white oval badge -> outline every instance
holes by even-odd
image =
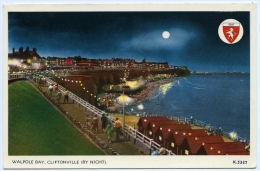
[[[228,44],[232,44],[236,43],[242,38],[243,34],[243,29],[242,24],[238,21],[234,19],[228,19],[226,20],[225,20],[219,25],[218,32],[220,39],[224,42]]]

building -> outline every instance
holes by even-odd
[[[144,58],[141,63],[142,68],[145,69],[168,69],[169,67],[168,63],[166,62],[147,62],[145,58]]]
[[[163,116],[159,116],[157,117],[140,117],[140,118],[137,124],[138,127],[138,131],[145,135],[146,136],[150,135],[149,134],[148,129],[148,127],[151,121],[155,120],[160,121],[168,121],[169,119],[167,117]]]
[[[218,143],[206,144],[200,147],[200,148],[197,153],[197,155],[249,155],[249,151],[246,150],[244,144],[241,142],[226,142],[222,143]]]
[[[67,61],[68,65],[77,67],[82,68],[89,69],[100,68],[102,65],[102,61],[99,59],[95,59],[81,58],[76,60],[72,58],[71,59]]]
[[[189,125],[181,124],[176,121],[170,124],[161,124],[161,126],[156,131],[154,134],[154,141],[155,141],[159,144],[160,144],[165,147],[170,146],[168,145],[174,142],[174,133],[179,131],[182,132],[191,131],[191,126]],[[170,132],[171,134],[172,135],[168,135],[168,139],[167,140],[167,135],[166,131]]]
[[[173,131],[171,131],[171,139],[170,139],[167,141],[166,141],[168,149],[172,151],[174,153],[178,155],[179,154],[179,150],[180,146],[186,137],[195,137],[207,136],[206,130],[204,129],[192,129],[190,130]]]
[[[178,154],[181,155],[196,155],[198,151],[201,147],[202,146],[206,144],[220,143],[224,143],[223,137],[221,136],[194,136],[192,137],[186,137],[181,144],[179,148]]]
[[[69,57],[65,59],[64,64],[66,66],[73,66],[74,61],[73,58],[72,58]]]
[[[44,58],[41,58],[39,54],[37,53],[37,49],[35,48],[34,47],[31,51],[28,45],[24,51],[22,46],[21,48],[20,46],[19,51],[16,51],[14,47],[12,50],[12,53],[8,53],[8,64],[10,68],[15,67],[15,68],[24,69],[42,69],[46,67],[46,64]]]

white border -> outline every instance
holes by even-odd
[[[257,160],[256,159],[256,143],[251,148],[251,155],[245,157],[235,156],[215,157],[208,157],[188,156],[181,157],[183,156],[174,157],[170,162],[168,157],[160,156],[160,159],[148,156],[148,159],[144,160],[144,156],[127,156],[114,158],[110,156],[109,157],[105,157],[108,163],[115,163],[108,168],[147,168],[147,164],[155,168],[172,168],[172,164],[177,167],[182,168],[232,168],[235,166],[229,164],[230,160],[238,159],[243,160],[250,160],[250,165],[254,166]],[[32,8],[27,5],[8,6],[5,10],[11,11],[17,11],[17,8],[23,7],[22,11],[65,11],[80,11],[90,10],[93,11],[104,11],[103,7],[107,9],[108,5],[93,5],[87,6],[81,5],[79,6],[70,4],[68,10],[68,5],[42,5]],[[184,5],[180,4],[177,11],[217,11],[215,10],[224,11],[233,11],[231,10],[247,11],[248,9],[246,4],[240,5],[242,4],[222,5],[220,8],[219,4],[212,5],[214,4],[207,5],[203,4]],[[256,18],[251,17],[251,24],[250,28],[251,38],[251,55],[254,59],[253,61],[251,57],[251,80],[257,80],[257,73],[260,73],[257,69],[257,62],[256,55],[257,57],[256,39],[253,37],[256,36]],[[165,5],[161,4],[153,5],[126,5],[120,6],[120,11],[126,11],[124,10],[133,11],[139,10],[146,11],[154,10],[156,11],[171,10],[173,9],[171,5]],[[250,122],[251,135],[250,139],[252,143],[257,141],[255,135],[258,135],[258,145],[259,143],[259,135],[255,132],[257,124],[256,116],[256,107],[257,101],[256,93],[251,93],[251,110],[254,114]],[[6,21],[4,25],[1,20],[1,28],[5,28],[3,33],[4,35],[4,39],[3,46],[0,47],[0,51],[4,52],[1,59],[5,59],[4,64],[6,64],[6,54],[8,54],[7,28]],[[7,70],[7,65],[4,66],[3,72],[1,69],[1,79],[3,83],[7,83],[7,76],[2,74]],[[256,91],[257,85],[258,82],[254,81],[251,85],[250,90]],[[3,122],[4,127],[3,127],[5,138],[7,134],[7,123]],[[3,90],[4,97],[7,97],[7,85],[4,84],[4,92]],[[32,156],[24,158],[34,160],[40,158],[46,158],[44,157],[37,157]],[[82,157],[77,156],[75,157],[68,157],[73,160],[78,159],[82,159]],[[256,17],[256,10],[250,7],[254,16]],[[4,163],[6,167],[11,163],[8,163],[10,156]],[[7,109],[4,107],[4,117],[6,117]],[[60,159],[65,157],[55,156],[54,159]],[[23,166],[18,168],[31,168],[29,167]],[[44,2],[39,3],[51,3],[47,0]],[[4,153],[6,158],[6,147]],[[3,19],[5,16],[7,11],[3,11],[5,12]],[[171,167],[166,163],[171,163]],[[10,2],[6,2],[5,4],[10,4]],[[56,168],[60,168],[60,166],[55,166]],[[102,166],[98,166],[98,168],[103,168]],[[59,0],[54,3],[58,4]],[[70,167],[75,169],[75,166]],[[6,144],[6,137],[4,142]],[[82,1],[77,4],[83,3]],[[77,2],[73,2],[75,5]],[[259,36],[257,36],[257,37],[259,41]],[[91,157],[93,160],[95,157]],[[145,161],[142,163],[139,161]],[[51,168],[55,168],[52,165]],[[44,168],[40,166],[39,168]]]

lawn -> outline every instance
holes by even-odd
[[[106,155],[91,142],[78,130],[55,108],[27,81],[19,81],[13,83],[8,86],[9,95],[8,104],[9,109],[8,122],[8,151],[9,155]]]

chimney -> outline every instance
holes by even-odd
[[[15,52],[15,48],[12,49],[13,55]]]
[[[35,48],[33,48],[33,52],[36,53],[37,53],[37,49]]]
[[[23,47],[20,47],[19,50],[20,54],[24,53],[23,52]]]

